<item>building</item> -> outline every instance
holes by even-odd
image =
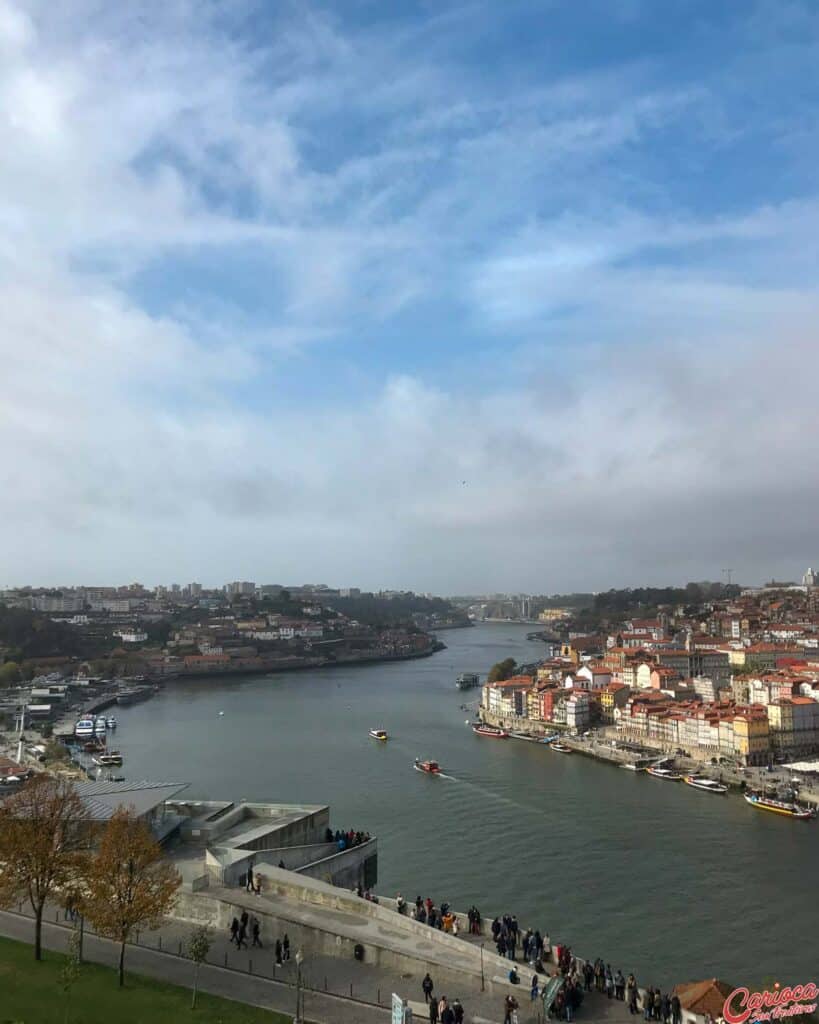
[[[604,724],[615,724],[615,710],[624,707],[631,693],[630,688],[623,683],[611,682],[599,691],[601,711],[601,719]]]
[[[224,590],[228,596],[254,596],[256,592],[256,586],[254,582],[248,581],[234,581],[225,585]]]
[[[813,587],[817,585],[817,575],[810,566],[804,574],[803,573],[802,582],[803,586],[809,587]]]
[[[527,708],[527,699],[526,695],[533,685],[533,679],[529,676],[516,676],[506,680],[485,684],[482,689],[482,706],[489,712],[500,717],[525,716]]]

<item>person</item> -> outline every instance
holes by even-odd
[[[248,927],[249,915],[246,909],[241,912],[240,918],[240,926],[244,928],[246,933]]]
[[[438,1024],[439,1020],[438,1002],[433,998],[429,1003],[429,1018],[430,1024]]]
[[[504,1024],[512,1024],[512,1015],[518,1008],[518,1003],[514,996],[509,994],[505,997],[504,1004]]]
[[[594,969],[592,965],[589,961],[586,961],[583,968],[584,986],[584,990],[589,993],[592,989],[592,984],[594,977]]]
[[[672,1020],[672,1024],[681,1024],[681,1004],[678,995],[675,993],[670,1000]]]
[[[290,958],[290,941],[287,933],[285,933],[283,939],[282,943],[283,953],[283,957],[284,961],[288,961]]]
[[[622,1002],[624,1000],[625,984],[625,980],[619,967],[614,979],[615,991],[615,997]]]
[[[670,998],[667,993],[662,996],[661,1011],[661,1016],[664,1024],[670,1024],[671,1012],[671,1005]]]
[[[643,999],[644,1020],[647,1021],[651,1019],[653,1014],[653,1005],[654,991],[651,985],[647,990]]]
[[[231,943],[236,942],[238,933],[240,927],[238,918],[234,916],[231,923],[230,928],[230,939]]]
[[[537,974],[533,974],[531,981],[531,985],[530,998],[533,1003],[538,998],[539,988],[539,979]]]
[[[399,914],[406,915],[406,902],[403,897],[401,893],[398,893],[396,900],[396,908]]]
[[[454,1008],[446,1004],[443,1011],[440,1015],[440,1020],[441,1024],[455,1024],[455,1019]]]
[[[520,979],[515,966],[512,966],[509,972],[508,979],[510,983],[515,985],[519,984]]]
[[[278,866],[279,869],[286,869],[285,863],[284,863],[283,859],[280,859]]]
[[[260,939],[260,924],[258,918],[254,915],[251,919],[251,924],[252,946],[254,947],[263,948]]]
[[[659,1021],[661,1019],[662,1003],[662,995],[660,989],[658,988],[654,991],[653,1002],[653,1010],[654,1018]]]
[[[430,1002],[431,997],[434,987],[434,983],[428,971],[422,981],[422,990],[424,993],[426,1003]]]
[[[275,944],[275,962],[277,966],[282,966],[283,961],[282,958],[282,945],[281,940],[277,937]]]
[[[438,1002],[438,1010],[439,1020],[442,1021],[444,1012],[448,1007],[448,1002],[446,996],[442,995]]]
[[[637,1013],[637,987],[635,978],[633,974],[629,974],[626,983],[626,997],[630,1014],[633,1015]]]
[[[253,862],[252,858],[248,865],[246,876],[246,885],[245,887],[248,892],[253,889]]]
[[[239,929],[237,935],[237,942],[236,940],[237,949],[241,949],[243,945],[247,948],[246,940],[247,926],[244,921],[240,921]]]
[[[464,1020],[464,1009],[459,999],[456,997],[453,1002],[452,1007],[454,1024],[463,1024]]]
[[[614,979],[612,973],[611,967],[607,964],[605,968],[605,988],[607,996],[610,1000],[614,994]]]
[[[260,895],[262,888],[262,874],[257,872],[255,876],[255,887],[254,891],[257,896]]]

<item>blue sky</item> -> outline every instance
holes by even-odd
[[[7,386],[0,410],[0,485],[14,497],[0,544],[0,583],[246,578],[458,591],[594,588],[717,576],[728,565],[749,581],[798,573],[819,555],[814,525],[817,346],[819,10],[813,2],[666,2],[263,3],[178,1],[122,4],[0,1],[0,298],[5,312],[0,337]]]

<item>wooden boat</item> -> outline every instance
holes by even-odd
[[[369,736],[376,739],[380,741],[385,741],[389,738],[386,730],[380,729],[370,729],[369,732]]]
[[[572,754],[574,749],[557,741],[553,741],[550,745],[550,749],[561,753],[568,754]]]
[[[692,775],[687,775],[683,777],[683,781],[688,785],[698,789],[720,795],[727,793],[728,787],[709,778]]]
[[[422,772],[433,775],[436,775],[442,773],[440,767],[436,761],[427,759],[427,760],[418,759],[416,758],[414,762],[414,767],[416,771]]]
[[[816,817],[816,811],[812,809],[794,802],[774,799],[752,791],[744,794],[745,801],[758,809],[764,810],[801,820],[810,820]]]
[[[496,727],[480,723],[472,726],[473,732],[478,735],[490,738],[501,739],[505,739],[509,737],[508,732]]]
[[[123,755],[118,751],[112,751],[108,753],[103,753],[92,757],[93,763],[101,767],[121,766],[123,763]]]

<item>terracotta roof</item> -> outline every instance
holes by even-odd
[[[714,1018],[721,1016],[726,998],[733,992],[734,988],[727,983],[716,978],[694,982],[689,982],[675,986],[672,993],[679,997],[682,1008],[703,1016],[708,1012]]]

